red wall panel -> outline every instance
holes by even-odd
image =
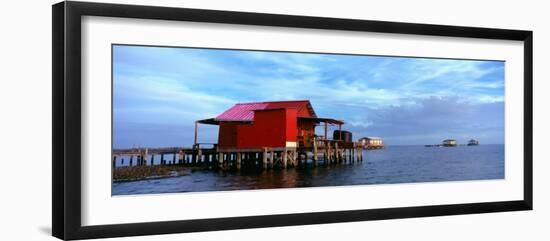
[[[250,125],[240,125],[237,129],[238,134],[237,145],[238,148],[251,148],[274,147],[285,147],[287,141],[295,141],[296,137],[296,124],[297,120],[296,118],[297,114],[295,109],[276,109],[272,110],[266,110],[256,111],[254,115],[254,122]]]
[[[297,142],[297,110],[293,108],[281,109],[259,110],[255,111],[254,116],[254,120],[252,124],[243,124],[222,122],[219,129],[218,146],[222,148],[239,148],[243,149],[250,148],[277,147],[285,147],[287,142]]]
[[[297,119],[298,113],[296,109],[288,108],[285,113],[285,118],[286,126],[285,124],[286,134],[286,138],[285,143],[286,145],[286,141],[292,142],[296,142],[297,141],[298,127],[297,128],[298,123]]]
[[[218,144],[219,147],[224,148],[233,148],[237,146],[237,139],[238,135],[237,130],[237,126],[240,124],[234,123],[221,122],[219,127]]]

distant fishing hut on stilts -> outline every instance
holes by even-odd
[[[216,117],[195,121],[195,143],[193,149],[197,152],[200,160],[201,144],[197,142],[199,124],[219,125],[218,142],[215,146],[217,166],[224,169],[246,167],[279,168],[295,167],[305,164],[310,160],[317,166],[321,160],[325,164],[363,161],[361,146],[351,140],[335,139],[328,139],[328,126],[337,126],[340,134],[344,121],[328,118],[321,118],[317,116],[309,100],[300,100],[298,101],[284,101],[241,103],[235,105]],[[323,125],[324,135],[315,135],[315,126]]]

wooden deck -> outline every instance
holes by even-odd
[[[191,148],[178,147],[114,149],[112,152],[112,162],[113,168],[117,167],[116,162],[118,158],[129,157],[128,166],[174,165],[193,166],[202,166],[206,168],[230,170],[228,169],[255,168],[265,169],[298,167],[311,161],[315,166],[322,165],[341,164],[359,162],[363,161],[362,147],[359,143],[351,142],[347,143],[335,140],[315,140],[310,148],[291,148],[287,147],[277,148],[240,149],[224,148],[220,148],[211,143],[200,143],[195,145]],[[164,157],[168,154],[172,154],[172,159],[167,159]]]

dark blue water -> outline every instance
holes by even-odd
[[[482,145],[475,146],[441,147],[407,146],[389,146],[381,150],[372,150],[364,151],[364,161],[360,163],[314,167],[310,165],[302,169],[273,170],[246,172],[231,172],[204,170],[191,172],[185,176],[161,179],[119,183],[113,183],[112,195],[188,192],[277,188],[310,187],[352,185],[406,183],[443,181],[504,179],[504,145]]]

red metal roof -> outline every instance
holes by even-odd
[[[254,111],[257,110],[281,109],[292,108],[296,108],[298,111],[298,117],[317,117],[313,109],[309,100],[297,100],[295,101],[281,101],[263,102],[241,103],[235,104],[235,105],[216,117],[215,119],[221,121],[253,121],[254,115]]]

